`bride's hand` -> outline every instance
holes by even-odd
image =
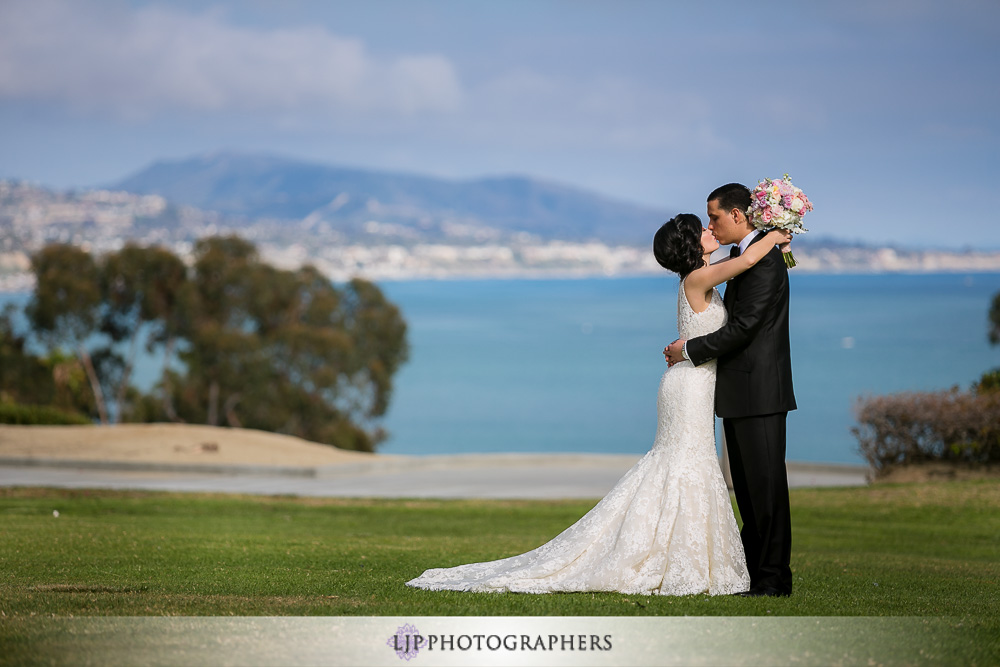
[[[685,360],[683,352],[684,345],[686,341],[683,339],[678,339],[673,342],[663,350],[664,356],[669,368],[678,363]]]
[[[789,230],[775,229],[768,233],[768,240],[774,244],[779,246],[782,252],[789,252],[793,234]]]

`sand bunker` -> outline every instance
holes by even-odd
[[[110,461],[298,466],[312,466],[367,462],[388,458],[374,454],[347,451],[289,436],[254,430],[180,424],[124,424],[111,426],[18,426],[0,425],[0,458],[19,458]]]

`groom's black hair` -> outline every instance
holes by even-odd
[[[682,213],[664,223],[656,233],[653,240],[653,249],[654,257],[661,266],[683,277],[703,265],[703,248],[701,242],[703,228],[700,218],[693,214]]]
[[[719,187],[712,191],[708,196],[706,201],[710,202],[714,200],[718,200],[719,207],[723,210],[728,212],[735,208],[745,212],[750,208],[752,199],[750,190],[745,186],[739,183],[730,183]]]

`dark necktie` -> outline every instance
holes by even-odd
[[[730,251],[730,257],[733,258],[738,257],[740,254],[740,250],[738,245],[733,245]]]

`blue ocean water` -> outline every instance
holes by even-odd
[[[393,435],[380,451],[397,454],[431,454],[509,451],[643,453],[651,446],[656,428],[656,391],[665,366],[660,350],[676,337],[676,277],[616,279],[465,281],[422,281],[387,283],[382,287],[403,310],[410,327],[412,361],[400,371],[386,426]],[[986,370],[1000,365],[1000,348],[991,348],[986,338],[988,308],[992,295],[1000,290],[1000,274],[882,275],[820,275],[791,273],[791,335],[795,389],[799,409],[788,418],[788,459],[796,461],[862,463],[849,429],[855,424],[851,408],[858,396],[908,390],[932,390],[969,385]]]
[[[564,280],[392,281],[381,286],[401,308],[410,327],[411,361],[398,373],[386,426],[392,435],[380,448],[383,453],[416,455],[484,452],[571,452],[644,453],[652,444],[656,426],[656,392],[665,366],[661,349],[676,338],[677,278],[666,274],[662,277]],[[987,313],[992,295],[1000,290],[1000,274],[878,275],[818,275],[791,272],[791,333],[794,382],[799,409],[788,416],[788,460],[861,464],[850,429],[854,424],[852,406],[859,395],[968,386],[989,368],[1000,366],[1000,347],[991,347],[986,340]],[[160,359],[145,356],[136,363],[136,385],[147,390],[159,376]],[[26,301],[26,295],[0,294],[0,304]]]

